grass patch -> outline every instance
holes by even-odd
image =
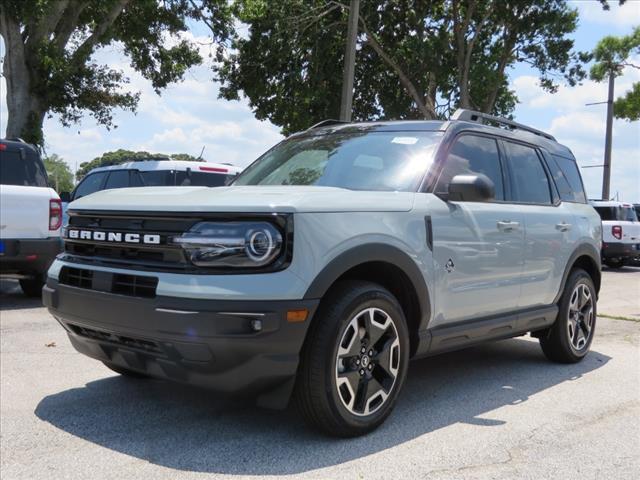
[[[617,320],[629,321],[636,322],[640,322],[640,318],[628,317],[629,316],[611,315],[603,313],[598,313],[598,317],[600,317]]]

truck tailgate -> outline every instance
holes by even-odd
[[[46,238],[60,235],[60,229],[53,231],[49,231],[49,217],[50,199],[58,198],[52,188],[8,185],[0,185],[0,239],[23,239]]]

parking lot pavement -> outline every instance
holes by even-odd
[[[74,352],[62,330],[37,301],[24,299],[12,283],[0,285],[0,454],[1,479],[117,479],[148,478],[159,479],[210,478],[269,475],[314,478],[507,479],[518,478],[599,479],[640,478],[640,322],[599,318],[591,353],[578,365],[555,365],[544,360],[536,341],[528,337],[503,341],[414,362],[396,411],[380,429],[365,437],[351,440],[329,439],[305,428],[294,411],[274,412],[254,408],[251,403],[220,399],[208,392],[152,380],[130,380],[115,375],[100,364]],[[623,274],[606,272],[603,292],[618,291],[617,282],[630,280]]]
[[[602,284],[598,306],[599,313],[609,316],[618,316],[632,318],[640,321],[640,267],[627,267],[619,269],[611,269],[604,267]]]

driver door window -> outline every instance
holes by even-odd
[[[496,140],[488,137],[466,134],[457,138],[448,155],[436,186],[436,193],[447,193],[449,184],[455,175],[485,174],[495,185],[495,200],[504,201],[504,182],[498,147]]]

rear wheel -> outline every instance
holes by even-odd
[[[405,379],[409,356],[408,330],[402,310],[394,296],[387,290],[374,283],[354,281],[340,283],[323,302],[308,336],[304,349],[296,389],[296,400],[306,421],[314,427],[334,436],[349,437],[368,433],[381,424],[391,413]]]
[[[148,375],[134,371],[129,369],[105,362],[102,363],[111,370],[119,374],[127,377],[132,378],[140,379],[149,378]]]
[[[26,296],[36,298],[41,297],[42,293],[42,289],[45,283],[44,279],[42,275],[37,275],[36,277],[25,279],[20,279],[19,281],[21,288],[23,292]]]
[[[592,280],[586,271],[579,269],[574,269],[569,277],[560,301],[558,318],[552,327],[544,334],[540,335],[540,342],[543,352],[550,360],[562,363],[574,363],[582,360],[589,350],[595,330],[597,309],[596,299],[596,291]]]

